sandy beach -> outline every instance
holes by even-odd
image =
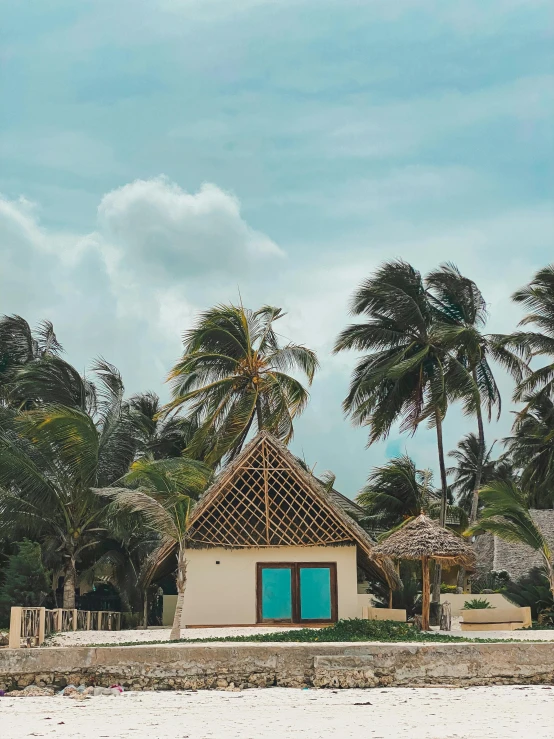
[[[551,737],[554,720],[554,688],[542,686],[504,686],[458,689],[443,688],[351,690],[300,690],[276,688],[238,692],[205,691],[195,692],[147,692],[125,693],[118,697],[100,697],[77,701],[59,696],[48,698],[0,698],[0,732],[3,739],[18,739],[31,736],[53,737],[61,739],[251,739],[329,739],[361,739],[513,739],[531,734],[536,739]]]

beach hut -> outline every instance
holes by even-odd
[[[473,550],[461,537],[450,530],[442,527],[436,522],[425,515],[421,514],[390,534],[376,549],[376,554],[399,560],[420,560],[422,564],[422,629],[429,630],[430,592],[430,560],[432,559],[443,565],[460,565],[467,568],[474,567],[475,556]]]
[[[267,432],[260,432],[219,475],[191,512],[187,542],[187,581],[182,627],[239,626],[282,623],[303,624],[333,623],[340,618],[360,617],[370,598],[357,592],[358,574],[380,579],[392,585],[398,581],[391,559],[375,555],[375,543],[347,511],[353,507],[352,502],[321,484],[280,441]]]

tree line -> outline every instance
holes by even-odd
[[[215,471],[237,455],[249,436],[264,428],[288,443],[293,436],[294,422],[307,406],[311,384],[319,366],[316,354],[306,346],[283,341],[275,327],[284,312],[269,305],[253,311],[240,305],[218,305],[200,314],[192,327],[183,334],[183,352],[168,376],[172,396],[165,406],[152,391],[127,397],[118,368],[99,358],[84,376],[68,362],[51,323],[45,321],[34,331],[20,315],[0,318],[0,541],[6,555],[14,543],[25,538],[38,543],[54,583],[63,576],[63,607],[74,607],[78,582],[109,582],[118,590],[124,610],[143,611],[148,589],[163,567],[177,573],[178,606],[172,635],[177,635],[186,582],[186,530],[191,507],[212,480]],[[453,516],[481,530],[497,525],[499,507],[518,511],[504,535],[513,535],[530,507],[552,508],[554,467],[554,265],[543,268],[512,298],[527,311],[519,327],[507,336],[486,333],[487,304],[477,284],[448,263],[423,276],[409,264],[401,260],[384,263],[354,291],[350,308],[355,321],[340,333],[333,350],[358,352],[343,410],[352,423],[368,428],[368,445],[387,437],[394,425],[411,435],[423,424],[435,429],[440,483],[435,489],[429,470],[419,470],[409,456],[398,457],[371,471],[358,500],[364,510],[363,525],[374,531],[388,530],[425,508],[444,525]],[[514,381],[514,400],[520,404],[510,437],[500,441],[496,459],[485,424],[502,411],[496,373],[507,371]],[[449,452],[444,449],[443,430],[449,408],[457,402],[475,421],[475,430]]]

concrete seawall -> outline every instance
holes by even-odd
[[[514,684],[554,684],[554,643],[504,643],[460,643],[441,644],[293,643],[223,643],[113,647],[76,647],[0,650],[0,689],[12,689],[32,684],[62,687],[66,684],[94,684],[104,686],[117,682],[129,689],[154,689],[158,690],[262,687],[275,685],[289,687],[349,687]]]

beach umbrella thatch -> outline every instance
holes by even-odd
[[[474,566],[475,556],[471,547],[459,536],[452,531],[442,527],[436,522],[426,516],[421,514],[390,534],[374,551],[378,555],[390,557],[394,559],[421,560],[422,564],[423,583],[422,594],[422,628],[428,631],[429,623],[430,588],[429,569],[429,561],[433,559],[444,565],[460,565],[468,569]]]

